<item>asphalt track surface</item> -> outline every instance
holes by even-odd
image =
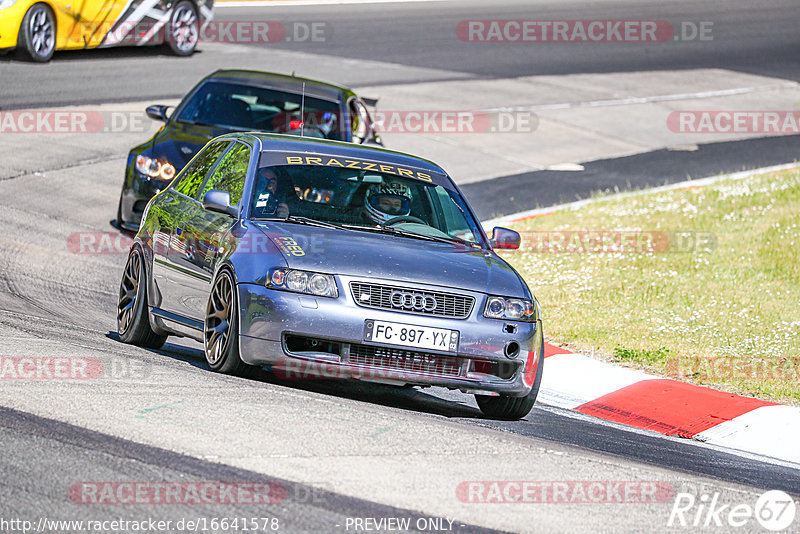
[[[533,209],[590,198],[597,193],[611,193],[655,187],[683,181],[796,161],[800,154],[800,136],[794,135],[702,144],[692,151],[679,151],[664,149],[623,157],[594,161],[583,164],[584,170],[580,172],[540,171],[525,173],[461,185],[461,189],[478,215],[483,220]],[[492,191],[492,195],[485,195],[486,191]]]
[[[800,81],[800,36],[796,30],[800,6],[792,0],[767,0],[755,3],[728,1],[652,1],[642,2],[607,0],[598,2],[505,0],[488,3],[479,0],[457,1],[266,8],[239,8],[217,9],[217,21],[274,20],[291,29],[294,23],[326,23],[325,42],[299,41],[252,45],[250,54],[269,67],[270,59],[257,53],[289,51],[327,56],[329,69],[328,79],[351,85],[369,85],[444,80],[472,76],[490,79],[537,75],[709,68],[722,68]],[[152,49],[129,49],[58,52],[53,63],[35,67],[0,58],[0,108],[137,100],[182,96],[200,77],[215,69],[249,62],[246,51],[228,54],[203,50],[189,61],[155,55]],[[713,41],[678,41],[667,43],[538,43],[535,49],[520,43],[466,43],[459,40],[454,29],[461,20],[488,19],[526,19],[565,20],[574,19],[666,20],[675,26],[683,22],[713,21]],[[403,69],[355,69],[336,60],[357,58],[407,67]],[[323,73],[324,67],[286,60],[280,70]]]
[[[800,497],[800,471],[792,467],[625,428],[541,405],[522,421],[510,423],[485,420],[470,398],[438,390],[400,390],[387,386],[330,382],[284,382],[265,373],[251,381],[210,374],[196,343],[172,341],[161,352],[120,345],[113,332],[117,286],[125,254],[79,256],[65,251],[64,242],[76,232],[106,228],[117,204],[120,168],[101,162],[0,180],[0,223],[7,230],[0,239],[0,327],[2,356],[86,354],[136,361],[151,371],[144,380],[126,377],[100,384],[5,383],[0,394],[0,490],[0,517],[82,519],[253,515],[249,507],[78,506],[67,499],[67,489],[77,481],[118,480],[237,480],[281,482],[296,496],[317,492],[318,499],[294,498],[268,510],[288,532],[339,532],[348,517],[470,517],[456,522],[458,532],[482,532],[478,524],[503,530],[588,531],[663,531],[670,508],[539,507],[523,512],[501,508],[478,512],[450,505],[454,485],[438,484],[450,470],[456,480],[485,479],[519,476],[537,480],[625,479],[635,477],[721,491],[734,501],[742,494],[749,499],[766,489],[781,489]],[[796,2],[765,2],[752,7],[730,2],[663,2],[537,3],[534,15],[526,2],[436,2],[356,6],[277,8],[267,17],[281,22],[327,20],[335,29],[330,42],[252,47],[259,61],[269,54],[276,70],[290,70],[288,51],[310,53],[306,66],[345,83],[372,85],[479,77],[492,78],[548,73],[610,72],[711,66],[798,80],[800,65]],[[214,46],[188,60],[159,55],[147,50],[117,50],[59,53],[53,63],[36,67],[0,57],[0,109],[180,97],[202,74],[242,59],[244,47]],[[521,181],[538,184],[536,199],[515,198],[514,208],[526,209],[584,197],[596,191],[631,188],[790,161],[797,155],[797,136],[701,145],[696,152],[662,151],[586,164],[586,172],[503,177],[463,187],[482,216],[505,214],[509,207],[481,202],[482,190],[511,195]],[[535,56],[518,47],[491,46],[464,52],[466,44],[453,38],[452,26],[462,19],[573,18],[579,5],[581,18],[629,18],[715,21],[716,39],[709,47],[684,42],[661,48],[606,47],[595,50],[552,44]],[[376,61],[375,69],[351,71],[337,67],[342,57]],[[219,10],[219,19],[238,20],[263,15],[263,11]],[[462,462],[462,447],[471,451]]]

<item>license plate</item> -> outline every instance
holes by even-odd
[[[459,331],[455,330],[436,328],[373,320],[366,320],[365,325],[364,339],[370,342],[397,345],[423,349],[429,349],[452,352],[458,352]]]

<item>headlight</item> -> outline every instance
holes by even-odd
[[[484,312],[484,316],[488,318],[527,322],[535,322],[537,319],[537,313],[535,304],[531,300],[525,299],[498,297],[500,296],[490,296],[487,300]]]
[[[135,168],[139,172],[147,176],[154,178],[159,178],[170,182],[174,177],[176,173],[175,167],[168,162],[160,162],[156,159],[141,155],[136,156]]]
[[[270,275],[268,286],[274,288],[281,289],[318,296],[337,298],[338,292],[333,275],[309,272],[299,270],[278,268],[273,270]]]
[[[0,0],[0,10],[12,7],[16,2],[18,0]]]

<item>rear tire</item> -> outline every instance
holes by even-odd
[[[17,51],[22,58],[36,62],[46,62],[51,59],[55,50],[56,28],[55,19],[52,11],[47,5],[39,3],[31,6],[26,13],[20,26]]]
[[[204,351],[207,362],[212,371],[239,376],[252,376],[259,368],[247,364],[240,358],[239,345],[238,309],[236,287],[233,275],[226,269],[219,272],[212,287],[207,306],[204,322]]]
[[[192,2],[188,0],[182,0],[174,6],[170,17],[170,21],[167,26],[165,36],[166,44],[171,53],[178,56],[188,56],[194,53],[199,40],[200,26],[196,9]]]
[[[122,342],[153,349],[162,348],[168,336],[155,333],[150,326],[146,289],[147,285],[146,281],[143,256],[139,248],[134,248],[130,253],[127,261],[120,286],[117,313],[117,331]]]
[[[502,420],[517,420],[526,416],[532,409],[537,398],[543,371],[544,354],[541,354],[537,363],[537,373],[533,385],[529,394],[523,397],[512,397],[503,395],[495,396],[476,395],[476,401],[483,414],[490,418]]]

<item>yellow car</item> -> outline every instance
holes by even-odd
[[[203,26],[213,18],[213,0],[0,0],[0,51],[16,50],[21,56],[34,61],[45,62],[50,60],[55,50],[67,50],[128,45],[145,45],[166,44],[172,52],[178,55],[189,55],[194,52]]]

